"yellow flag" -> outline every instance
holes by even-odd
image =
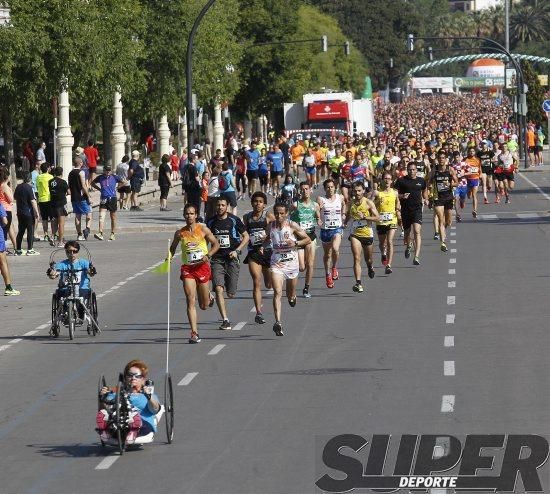
[[[168,274],[170,270],[170,265],[172,257],[170,252],[168,252],[168,255],[164,262],[157,267],[152,270],[153,273],[160,274]]]

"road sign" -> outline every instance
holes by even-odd
[[[545,112],[550,112],[550,99],[546,100],[544,100],[542,104],[542,107]]]
[[[494,102],[496,106],[500,106],[501,104],[501,100],[500,98],[496,98],[494,101]]]

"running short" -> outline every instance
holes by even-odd
[[[454,206],[454,200],[455,199],[452,198],[448,199],[442,199],[444,200],[438,199],[433,202],[434,207],[444,207],[444,210],[452,210]]]
[[[499,175],[502,177],[498,180],[502,181],[505,180],[514,181],[514,173],[512,172],[503,172]]]
[[[118,191],[120,194],[129,193],[131,192],[131,187],[129,185],[125,185],[118,188]]]
[[[50,216],[52,219],[55,218],[59,218],[65,216],[69,215],[68,214],[64,205],[60,206],[51,205],[50,208]]]
[[[160,186],[160,199],[163,200],[167,199],[169,192],[170,187],[168,186]]]
[[[273,178],[278,177],[283,175],[283,171],[281,170],[279,171],[271,171],[271,178]]]
[[[248,169],[246,172],[246,175],[249,180],[253,180],[258,178],[259,175],[258,170],[252,170]]]
[[[81,200],[83,201],[78,201],[72,202],[73,213],[77,215],[86,215],[91,213],[92,211],[90,204],[85,200]]]
[[[315,242],[317,238],[317,236],[315,230],[311,231],[306,231],[306,233],[313,243],[314,242]]]
[[[396,230],[397,228],[397,224],[388,224],[386,225],[376,225],[376,229],[377,233],[381,235],[385,235],[389,233],[390,230]]]
[[[354,238],[359,241],[363,247],[371,246],[373,243],[373,237],[364,237],[358,236],[354,234],[352,234],[348,237],[348,241]]]
[[[235,259],[223,258],[221,259],[212,259],[211,264],[213,285],[225,287],[228,295],[234,295],[237,290],[239,274],[239,261]]]
[[[482,166],[482,173],[488,175],[488,176],[492,176],[494,174],[494,170],[493,167],[487,166]]]
[[[140,178],[131,178],[130,181],[131,192],[138,193],[141,191],[142,183],[142,179]]]
[[[331,174],[331,178],[336,181],[338,182],[340,178],[340,174],[341,173],[332,171]]]
[[[402,226],[404,230],[408,230],[414,223],[422,225],[422,209],[412,211],[402,211]]]
[[[479,185],[479,179],[467,179],[467,187],[469,188],[478,187]]]
[[[193,279],[201,284],[208,283],[212,278],[212,273],[210,265],[208,262],[204,262],[196,264],[185,264],[181,266],[181,271],[180,278],[183,282],[184,279]]]
[[[97,170],[97,167],[89,167],[89,173],[90,175],[93,174],[95,175]]]
[[[534,153],[536,149],[536,146],[529,146],[528,150],[530,154],[531,153]]]
[[[0,253],[2,253],[6,252],[7,248],[6,249],[6,244],[4,239],[0,239]]]
[[[343,228],[337,228],[333,229],[321,229],[320,232],[320,238],[322,243],[330,243],[336,235],[342,235],[343,233]]]
[[[106,210],[110,212],[111,213],[113,213],[117,211],[117,198],[115,197],[112,197],[108,198],[101,198],[100,200],[99,209],[102,210]]]
[[[39,202],[38,205],[40,213],[41,218],[43,221],[47,221],[51,219],[52,219],[51,202],[49,201],[47,202]]]
[[[314,167],[305,167],[305,172],[309,175],[315,175],[316,172],[316,168]]]
[[[267,186],[268,182],[268,175],[266,174],[262,175],[259,175],[259,182],[261,186]]]
[[[458,197],[461,201],[465,201],[467,196],[467,187],[465,186],[459,186],[458,188],[457,186],[454,192],[455,197]]]
[[[235,191],[225,191],[227,192],[222,192],[220,193],[220,197],[222,197],[226,199],[231,207],[234,208],[237,206],[236,194]]]
[[[264,249],[263,254],[258,250],[253,250],[249,251],[246,257],[243,262],[245,264],[249,264],[251,261],[264,267],[270,267],[270,263],[272,251],[269,249]]]
[[[299,275],[299,267],[300,266],[296,265],[292,268],[283,269],[276,267],[271,267],[270,270],[272,274],[279,275],[283,276],[284,280],[288,280],[297,278]]]

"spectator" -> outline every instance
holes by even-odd
[[[129,208],[130,197],[131,189],[131,185],[121,185],[118,189],[120,196],[120,210],[128,210]],[[126,154],[122,159],[121,163],[117,165],[115,173],[121,180],[121,182],[128,182],[129,158]]]
[[[99,154],[97,148],[96,148],[93,140],[89,140],[87,147],[83,149],[83,153],[84,153],[87,159],[88,166],[89,172],[89,183],[91,184],[96,176],[97,170],[97,166],[99,159]]]
[[[18,231],[16,239],[16,255],[22,255],[22,242],[25,232],[27,236],[27,250],[26,255],[35,255],[40,254],[33,249],[34,239],[34,233],[35,223],[39,216],[38,208],[36,198],[31,183],[31,176],[29,172],[23,172],[22,177],[22,183],[17,186],[14,193],[14,197],[17,205],[17,209]]]
[[[131,191],[131,195],[130,199],[132,204],[130,210],[133,211],[143,211],[137,203],[137,199],[140,192],[145,179],[145,173],[143,168],[139,162],[140,152],[135,149],[132,153],[132,158],[129,163],[128,176],[130,183]]]
[[[57,236],[57,247],[60,248],[64,246],[64,229],[67,212],[65,207],[67,203],[67,195],[69,191],[68,183],[62,178],[63,174],[63,167],[56,167],[54,171],[54,178],[49,182],[50,198],[50,210],[52,218],[52,229],[53,237]],[[54,244],[54,240],[52,237],[51,242],[52,247]]]
[[[52,218],[51,207],[51,199],[49,187],[49,183],[53,176],[49,173],[51,165],[43,161],[40,166],[41,174],[36,178],[37,197],[44,234],[44,241],[49,241],[53,240],[54,232],[52,228],[52,237],[49,236],[49,223]]]
[[[161,163],[159,167],[158,174],[158,183],[160,190],[160,211],[171,211],[167,206],[167,199],[169,192],[170,187],[172,187],[171,174],[171,167],[169,164],[171,158],[168,154],[164,154],[161,159]],[[171,155],[177,157],[174,150],[174,154]]]

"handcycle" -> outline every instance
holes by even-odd
[[[148,444],[153,442],[155,433],[151,431],[148,435],[138,436],[132,440],[128,440],[129,424],[132,413],[138,413],[130,403],[129,392],[125,383],[123,374],[119,373],[117,385],[112,390],[111,394],[115,395],[109,400],[102,399],[100,392],[102,388],[106,387],[106,381],[104,376],[101,376],[98,383],[98,411],[103,409],[107,410],[109,417],[109,425],[107,431],[111,437],[109,440],[100,439],[102,447],[111,446],[116,447],[121,455],[125,452],[127,446]],[[166,414],[165,423],[167,441],[169,445],[173,442],[174,428],[174,410],[173,389],[171,375],[166,372],[164,386],[164,404],[161,404],[160,409],[154,417],[155,425],[158,425],[163,415]]]
[[[102,331],[97,323],[98,313],[97,297],[94,291],[90,288],[89,297],[86,298],[80,295],[80,285],[83,269],[74,269],[74,265],[70,262],[69,269],[62,274],[63,277],[59,287],[52,296],[51,319],[51,325],[50,334],[55,337],[59,337],[61,325],[68,327],[69,339],[74,340],[76,327],[86,324],[88,334],[95,336]],[[55,249],[50,256],[50,268],[56,265],[55,256],[64,249]],[[80,247],[84,249],[91,264],[91,255],[87,248],[83,245]],[[81,318],[78,316],[82,313],[87,317]],[[61,292],[65,292],[62,296]]]

